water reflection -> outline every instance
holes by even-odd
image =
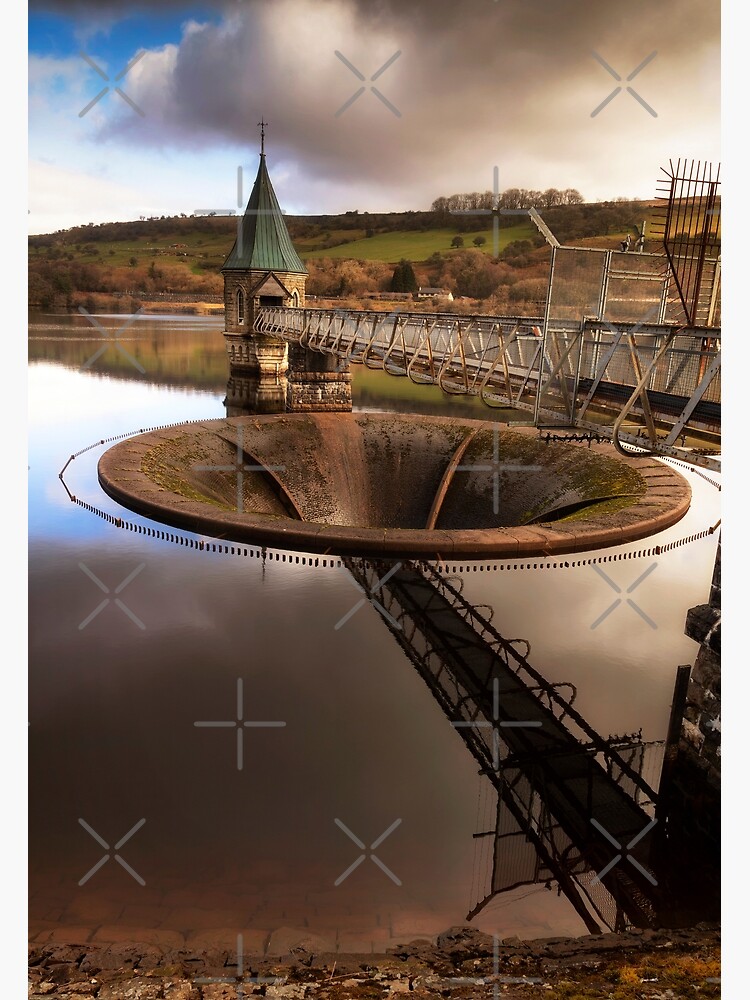
[[[477,609],[462,596],[463,579],[448,579],[428,564],[402,565],[347,559],[345,563],[366,594],[375,594],[382,620],[408,657],[495,790],[497,796],[495,833],[478,832],[494,839],[488,889],[468,916],[476,916],[499,894],[522,885],[540,883],[565,895],[591,933],[637,927],[686,926],[718,915],[719,842],[709,834],[718,821],[718,804],[707,785],[690,789],[688,809],[699,801],[716,815],[705,820],[702,839],[690,841],[692,879],[689,888],[674,859],[685,862],[684,828],[672,797],[672,815],[663,807],[670,793],[658,776],[664,749],[663,741],[645,743],[639,734],[602,737],[574,707],[578,689],[570,683],[552,684],[529,663],[530,645],[526,640],[504,638],[491,624],[492,609]],[[682,776],[671,770],[668,780],[678,784]]]
[[[222,931],[246,933],[248,947],[282,925],[301,928],[346,948],[382,946],[459,923],[488,889],[470,890],[495,834],[494,804],[475,760],[392,638],[378,610],[367,603],[338,630],[334,627],[358,599],[348,569],[292,561],[282,553],[223,555],[116,528],[70,501],[56,475],[72,452],[103,438],[157,424],[223,416],[227,373],[219,322],[194,318],[137,321],[128,349],[147,371],[143,377],[112,349],[87,373],[79,370],[98,345],[94,335],[79,343],[81,317],[45,317],[31,331],[30,554],[30,917],[35,934],[77,928],[88,937],[205,943]],[[707,538],[667,554],[637,593],[657,630],[618,609],[596,631],[589,627],[611,600],[611,590],[590,568],[547,573],[477,571],[465,573],[463,594],[470,607],[491,604],[499,634],[526,637],[533,647],[532,662],[550,685],[575,684],[577,712],[600,734],[639,732],[648,744],[665,738],[676,664],[694,660],[696,645],[684,635],[685,609],[705,601],[716,540]],[[518,886],[496,897],[475,919],[480,927],[506,936],[581,933],[586,927],[567,897],[533,881],[548,874],[524,849],[522,872],[504,880]],[[477,415],[476,408],[378,373],[354,371],[354,406]],[[97,487],[98,447],[72,462],[65,477],[72,494],[117,517],[125,513]],[[686,519],[659,538],[664,543],[717,521],[717,491],[693,477],[694,504]],[[236,767],[236,731],[195,728],[196,720],[235,720],[238,678],[244,685],[243,721],[284,720],[284,729],[245,728],[243,770]],[[375,852],[402,883],[401,887],[368,861],[336,887],[335,882],[358,855],[336,818],[369,846],[398,818],[402,822]],[[108,843],[115,844],[143,818],[147,821],[122,848],[122,856],[146,883],[142,885],[111,861],[78,886],[104,851],[78,821],[82,819]],[[627,562],[607,570],[620,586],[629,586],[641,563]],[[478,840],[480,856],[476,873],[472,836],[486,829],[494,835]],[[79,568],[82,562],[114,594],[107,595]],[[146,627],[142,630],[113,601],[118,596]],[[107,596],[113,600],[81,630],[80,625]],[[144,567],[119,596],[113,592],[142,563]],[[153,524],[128,512],[126,517],[145,528]],[[478,798],[489,814],[476,823]]]
[[[244,376],[235,374],[230,377],[227,383],[225,402],[227,417],[242,416],[248,414],[269,414],[285,412],[287,404],[287,379],[283,376],[262,379],[256,376]]]

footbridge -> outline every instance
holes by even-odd
[[[378,604],[384,621],[497,793],[497,814],[490,890],[467,917],[476,915],[498,892],[524,884],[555,881],[593,934],[607,928],[668,926],[674,916],[673,900],[665,898],[659,859],[664,857],[661,828],[652,825],[658,796],[644,776],[644,755],[649,747],[638,736],[602,738],[574,707],[575,689],[572,685],[550,683],[528,660],[530,649],[526,640],[506,639],[491,625],[492,609],[474,606],[461,595],[462,580],[445,577],[426,564],[396,565],[353,559],[344,561],[356,580]]]
[[[540,427],[584,429],[612,439],[616,446],[631,445],[717,470],[719,466],[710,453],[717,449],[721,426],[720,327],[686,327],[673,323],[628,322],[585,318],[581,320],[514,316],[461,316],[452,314],[363,311],[273,307],[260,309],[255,319],[255,332],[297,344],[311,351],[333,356],[339,365],[360,364],[422,384],[435,384],[447,393],[475,395],[490,407],[509,407],[528,411],[531,422]],[[228,345],[231,364],[241,365],[243,344],[238,339]]]

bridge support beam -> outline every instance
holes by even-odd
[[[292,412],[350,412],[352,408],[351,381],[350,365],[342,362],[334,355],[309,350],[297,344],[289,344],[289,367],[287,375],[287,411]]]

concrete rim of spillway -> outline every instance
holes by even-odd
[[[509,558],[572,553],[609,547],[651,536],[677,523],[689,509],[692,494],[686,480],[672,468],[649,456],[622,459],[608,443],[546,443],[535,429],[462,418],[386,413],[357,412],[255,415],[182,424],[137,435],[110,447],[98,463],[99,482],[108,495],[124,506],[161,523],[226,540],[308,552],[412,558]],[[536,508],[551,507],[522,524],[477,523],[477,519],[502,520],[498,512],[516,504],[516,518],[526,517],[536,484],[546,492]],[[258,496],[228,500],[237,479],[250,481],[252,471],[260,475],[253,483]],[[335,523],[361,516],[357,503],[382,524]],[[414,523],[402,528],[389,522],[400,516],[395,504]],[[497,460],[500,454],[524,458],[519,465]],[[457,522],[474,519],[469,528]],[[266,504],[265,513],[251,507]]]

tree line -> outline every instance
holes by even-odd
[[[444,216],[457,211],[487,211],[496,208],[509,210],[529,208],[546,209],[558,206],[581,205],[584,201],[583,196],[574,188],[562,190],[551,188],[541,191],[516,188],[509,188],[498,195],[497,200],[491,191],[456,194],[447,197],[441,196],[432,202],[431,211]]]

